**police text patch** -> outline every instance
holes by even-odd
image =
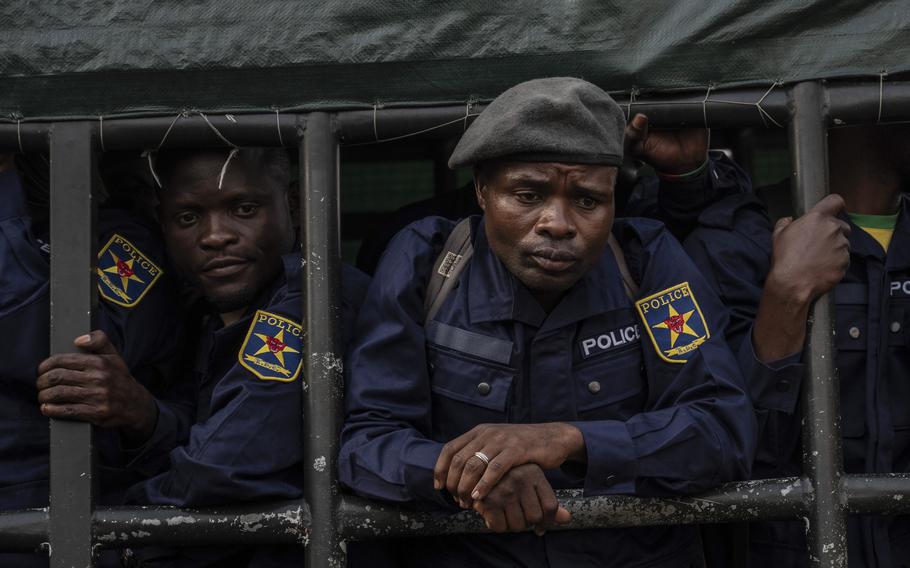
[[[890,283],[890,295],[893,297],[910,297],[910,280],[895,280]]]
[[[102,297],[115,304],[125,307],[132,307],[139,303],[161,275],[163,271],[129,241],[118,234],[114,234],[98,255],[98,290]]]
[[[594,356],[614,349],[627,344],[638,341],[640,337],[639,326],[633,324],[590,337],[581,340],[580,345],[583,359],[587,359]]]
[[[299,374],[302,366],[302,342],[300,325],[284,317],[258,309],[254,316],[247,334],[238,354],[240,364],[262,380],[272,380],[286,382],[294,381]]]
[[[657,352],[662,360],[674,363],[685,363],[691,354],[710,337],[708,326],[687,281],[637,301],[636,306]]]

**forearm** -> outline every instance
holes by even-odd
[[[801,351],[805,342],[807,321],[810,302],[808,295],[791,289],[772,273],[766,281],[753,330],[752,339],[756,355],[760,361],[765,363],[780,360]]]

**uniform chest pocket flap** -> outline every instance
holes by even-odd
[[[431,389],[435,394],[491,410],[502,412],[506,409],[512,383],[516,371],[508,365],[512,355],[513,342],[465,330],[437,322],[432,322],[427,326],[428,356],[430,367]]]
[[[602,418],[627,419],[641,411],[645,402],[645,387],[642,374],[640,349],[627,349],[620,352],[599,356],[576,367],[573,371],[577,411],[582,414],[600,409],[600,412],[607,412],[611,415]]]
[[[868,317],[868,287],[864,284],[854,283],[838,284],[835,290],[836,317],[836,345],[838,350],[845,351],[865,351],[867,347]]]

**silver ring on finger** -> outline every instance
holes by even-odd
[[[487,455],[480,451],[478,451],[474,453],[474,457],[476,457],[485,463],[485,465],[489,465],[490,461],[490,459]]]

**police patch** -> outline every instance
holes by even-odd
[[[260,379],[287,382],[293,382],[299,374],[302,366],[302,342],[300,325],[284,317],[261,310],[258,310],[254,316],[245,339],[238,354],[240,364]]]
[[[98,254],[98,290],[102,297],[115,304],[125,307],[132,307],[138,304],[159,278],[163,271],[129,241],[115,233]]]
[[[658,354],[662,360],[673,363],[685,363],[690,355],[711,336],[698,304],[687,281],[637,301],[636,306]]]

